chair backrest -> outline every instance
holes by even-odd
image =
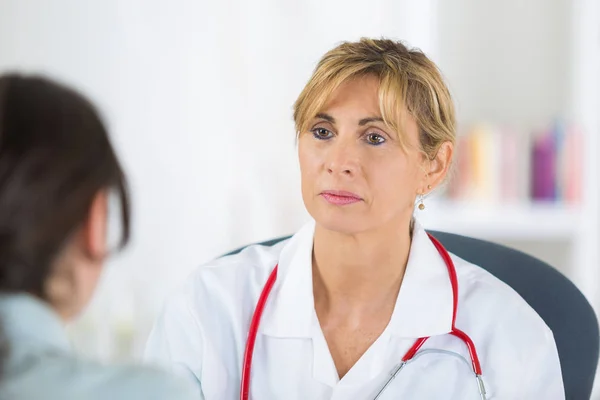
[[[589,399],[591,395],[599,356],[600,333],[595,313],[583,295],[572,282],[554,268],[538,259],[511,248],[486,241],[444,232],[428,231],[441,242],[448,251],[464,259],[485,269],[510,286],[540,315],[553,332],[560,359],[565,390],[567,399]],[[289,238],[289,236],[258,243],[267,247]],[[240,248],[227,254],[236,254],[244,248]]]

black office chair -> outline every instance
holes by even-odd
[[[572,282],[551,266],[524,253],[493,243],[481,240],[444,232],[430,231],[449,251],[464,259],[485,269],[509,285],[527,301],[553,331],[561,363],[566,399],[590,399],[599,356],[600,333],[596,316],[590,304]],[[259,244],[269,246],[288,238],[289,236],[266,241]],[[244,248],[240,248],[228,254],[236,254]]]

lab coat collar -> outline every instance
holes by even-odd
[[[267,302],[263,318],[260,325],[262,333],[270,336],[285,337],[308,338],[312,337],[312,330],[314,310],[314,303],[312,273],[312,255],[315,224],[313,219],[300,229],[295,235],[290,238],[281,251],[278,264],[278,277],[270,296],[271,300]]]
[[[67,353],[71,352],[71,347],[63,325],[57,314],[43,301],[29,294],[1,294],[0,299],[0,319],[2,327],[2,333],[8,341],[10,346],[22,344],[28,347],[47,348]]]
[[[423,227],[415,220],[414,224],[412,242],[405,274],[388,328],[391,334],[403,338],[415,338],[445,334],[451,331],[453,295],[446,264],[429,238]],[[312,255],[315,224],[312,220],[287,242],[280,255],[277,281],[270,296],[261,324],[261,332],[269,336],[294,338],[311,338],[313,334],[312,328],[315,316],[312,275]]]
[[[423,227],[415,218],[414,222],[411,246],[405,272],[394,310],[389,325],[390,332],[394,335],[405,338],[415,338],[433,336],[449,333],[452,329],[453,295],[447,266]]]

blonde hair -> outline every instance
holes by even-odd
[[[415,119],[419,128],[421,150],[425,152],[430,159],[434,158],[442,143],[448,141],[455,144],[455,114],[454,105],[449,91],[436,65],[420,50],[407,48],[404,44],[387,39],[375,39],[363,38],[357,42],[344,42],[325,54],[318,64],[309,81],[294,104],[294,118],[297,134],[308,130],[308,124],[319,112],[335,89],[349,79],[374,74],[379,80],[379,99],[381,115],[387,125],[397,133],[402,144],[406,149],[406,143],[402,135],[403,116],[407,110]]]

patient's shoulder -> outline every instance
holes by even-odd
[[[108,391],[106,398],[114,399],[118,398],[129,399],[144,399],[155,400],[178,399],[186,400],[197,399],[198,395],[194,392],[195,388],[181,378],[164,371],[157,368],[142,366],[125,366],[99,367],[103,371],[99,372],[100,375],[107,374],[106,384],[98,385],[97,390],[103,390],[102,387],[106,387]]]
[[[198,399],[191,384],[160,369],[137,365],[110,365],[81,359],[65,354],[53,354],[55,355],[33,357],[28,360],[24,359],[19,369],[8,370],[3,378],[3,384],[0,393],[0,399],[16,398],[24,400],[35,400],[43,398],[49,400],[71,400],[80,399],[97,400],[112,399],[116,400],[125,399],[163,400],[170,399]]]

